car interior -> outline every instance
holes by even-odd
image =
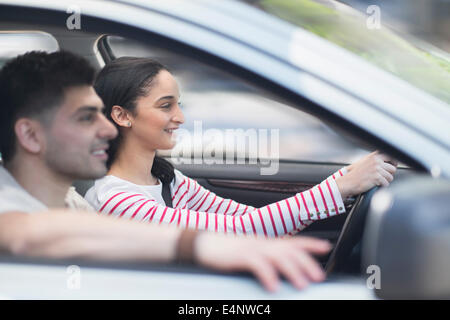
[[[422,167],[384,142],[370,136],[360,129],[322,110],[310,101],[272,83],[269,79],[264,79],[241,67],[197,49],[153,33],[118,24],[111,21],[103,21],[88,17],[83,22],[83,28],[79,30],[68,30],[64,25],[59,27],[62,13],[40,11],[37,16],[32,9],[21,10],[21,15],[0,16],[0,44],[4,35],[16,35],[13,41],[17,47],[7,52],[0,52],[2,63],[12,55],[34,49],[43,50],[68,50],[83,56],[99,69],[106,63],[120,56],[131,55],[152,57],[160,60],[174,70],[175,75],[185,80],[181,87],[204,94],[224,89],[201,79],[198,75],[203,72],[214,74],[218,72],[225,75],[229,85],[224,92],[228,90],[260,96],[276,105],[282,104],[284,108],[288,107],[295,117],[313,117],[322,131],[327,131],[331,141],[327,148],[340,149],[341,153],[324,156],[317,152],[304,157],[295,154],[280,158],[278,173],[271,175],[260,175],[260,168],[266,164],[260,162],[255,163],[250,161],[248,154],[244,155],[243,163],[234,164],[174,163],[175,168],[192,178],[197,180],[201,185],[222,197],[227,198],[256,207],[260,207],[283,199],[310,188],[349,163],[353,159],[340,157],[343,153],[348,152],[356,157],[375,149],[380,149],[400,160],[402,164],[396,174],[396,180],[422,172]],[[314,223],[299,234],[327,239],[336,246],[330,255],[318,258],[329,274],[345,273],[350,274],[359,274],[361,266],[361,239],[370,200],[376,190],[374,188],[365,194],[345,200],[345,204],[347,213]],[[177,266],[146,266],[147,269],[173,271],[208,272],[201,268]],[[26,37],[19,39],[21,34],[37,33],[48,40],[44,46],[38,43],[30,44]],[[82,196],[94,181],[77,181],[74,185]],[[323,136],[314,141],[315,136],[304,135],[305,139],[312,139],[313,144],[321,144]],[[203,108],[191,117],[200,119]],[[221,117],[213,114],[214,121],[220,121]],[[248,119],[248,126],[252,125],[251,112]],[[170,154],[161,153],[170,160]],[[189,105],[184,110],[188,113]],[[239,123],[238,127],[246,126]],[[196,156],[193,152],[192,159]]]

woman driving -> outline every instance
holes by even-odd
[[[323,219],[345,212],[343,201],[346,197],[364,192],[375,186],[387,186],[392,181],[396,168],[396,162],[389,157],[376,151],[335,173],[310,189],[278,202],[259,208],[255,208],[229,199],[225,199],[200,186],[197,182],[175,169],[170,162],[156,155],[156,151],[170,149],[175,146],[174,133],[184,122],[184,117],[179,105],[180,92],[176,81],[166,67],[154,60],[146,58],[123,57],[115,60],[105,66],[97,77],[95,88],[105,105],[105,115],[117,127],[119,134],[110,144],[107,163],[109,170],[106,176],[97,180],[85,197],[101,214],[158,223],[165,223],[187,228],[200,229],[223,233],[262,235],[269,237],[295,233],[303,229],[314,221]],[[171,197],[164,200],[163,186],[167,186]]]

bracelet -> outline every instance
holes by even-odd
[[[175,260],[177,263],[188,264],[193,264],[195,261],[194,246],[198,233],[198,231],[190,229],[187,229],[182,231],[178,239],[177,243]]]

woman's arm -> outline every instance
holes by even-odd
[[[204,188],[194,180],[187,177],[176,171],[177,175],[177,179],[182,182],[175,184],[172,198],[173,208],[190,209],[188,210],[198,211],[236,216],[244,215],[255,210],[255,208],[229,199],[225,199]],[[347,171],[346,167],[343,167],[328,177],[326,180],[337,178],[344,175]],[[303,221],[303,222],[307,223],[310,219]]]
[[[128,185],[123,188],[114,188],[99,196],[100,202],[99,212],[104,215],[120,217],[156,223],[165,223],[179,227],[213,231],[223,233],[262,235],[270,237],[284,235],[296,230],[306,227],[309,222],[323,219],[346,211],[343,204],[338,188],[334,179],[330,178],[308,190],[294,196],[258,209],[252,207],[244,214],[239,216],[214,213],[213,209],[208,212],[189,210],[190,206],[186,207],[187,202],[183,205],[178,204],[178,208],[173,209],[159,204],[153,199],[146,196],[137,189],[134,193]],[[203,196],[195,196],[191,202],[204,204],[193,206],[200,208],[212,205],[206,202],[207,196],[211,193],[205,189]],[[231,203],[239,207],[238,203],[228,200],[228,209]],[[200,193],[196,191],[194,195]],[[220,202],[216,205],[220,207]]]
[[[348,167],[329,177],[321,183],[306,191],[299,193],[294,196],[258,209],[242,205],[244,211],[239,215],[233,214],[238,212],[240,204],[231,200],[220,198],[200,186],[193,179],[185,178],[176,190],[174,196],[176,209],[169,208],[159,204],[153,199],[148,198],[138,191],[134,192],[128,189],[114,189],[99,197],[103,199],[98,210],[103,214],[153,222],[166,223],[187,228],[202,229],[224,233],[263,235],[268,236],[279,236],[292,233],[303,229],[313,221],[327,218],[345,212],[342,198],[368,190],[374,186],[380,184],[384,186],[390,183],[396,170],[396,166],[387,162],[391,159],[377,151],[370,154]],[[347,169],[349,174],[344,174]],[[178,199],[177,194],[182,195]]]

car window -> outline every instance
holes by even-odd
[[[0,68],[4,65],[6,61],[16,56],[32,50],[42,50],[51,52],[56,51],[59,49],[58,43],[54,37],[47,33],[41,32],[16,32],[13,31],[9,32],[0,32]]]
[[[367,27],[367,17],[350,8],[335,1],[323,0],[243,0],[243,1],[285,21],[305,29],[333,43],[354,53],[367,61],[425,91],[440,99],[450,105],[450,57],[444,53],[438,53],[411,43],[383,26],[379,29],[374,30]]]
[[[185,158],[202,156],[204,160],[211,155],[217,159],[217,152],[222,152],[223,158],[234,152],[235,158],[259,159],[263,158],[328,162],[351,162],[366,152],[338,135],[320,121],[306,113],[270,99],[251,86],[219,69],[208,66],[192,59],[163,49],[146,46],[138,42],[114,36],[107,36],[107,43],[115,57],[129,56],[148,57],[156,59],[166,65],[175,76],[180,87],[182,108],[186,120],[182,127],[189,133],[181,136],[175,150],[161,153],[181,155]],[[256,151],[252,147],[255,140],[267,141],[267,145],[259,146]],[[239,146],[244,139],[245,147]]]

